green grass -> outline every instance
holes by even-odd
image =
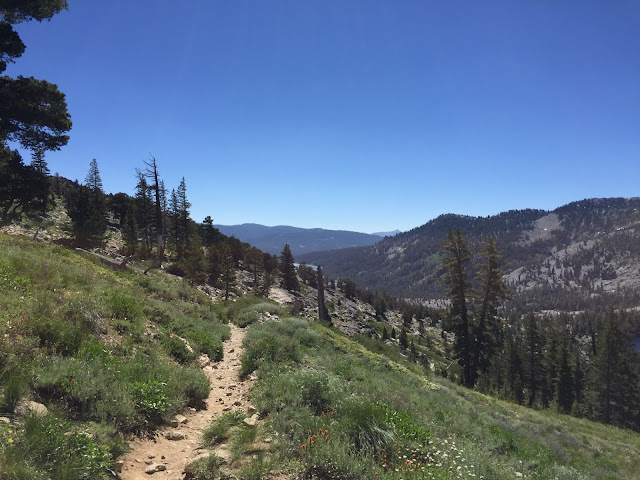
[[[246,295],[239,298],[234,302],[227,302],[227,316],[232,322],[241,327],[245,327],[256,322],[261,314],[267,313],[280,316],[285,314],[287,309],[281,305],[271,300],[250,295]]]
[[[101,478],[92,465],[92,454],[78,454],[84,449],[106,452],[110,463],[125,450],[122,434],[150,433],[166,419],[188,406],[200,407],[209,392],[209,383],[203,372],[193,364],[199,354],[206,353],[215,361],[222,360],[222,342],[230,336],[225,307],[212,304],[207,296],[181,282],[158,274],[143,276],[130,271],[116,272],[90,256],[18,237],[0,234],[0,308],[3,313],[0,330],[0,410],[10,413],[21,398],[30,398],[44,403],[61,417],[55,417],[68,442],[52,439],[52,446],[60,452],[76,452],[55,462],[46,459],[48,454],[37,440],[28,422],[13,425],[11,442],[3,440],[0,446],[0,478]],[[194,350],[193,354],[175,353],[177,343],[186,346],[177,336],[186,339]],[[93,444],[76,444],[85,437],[93,439]],[[76,437],[74,432],[89,432],[89,436]],[[42,455],[31,454],[38,449],[45,451]],[[5,465],[11,465],[11,471],[5,475]]]
[[[395,361],[367,348],[369,342],[354,342],[318,324],[307,324],[298,320],[293,335],[276,322],[252,326],[247,336],[245,357],[260,357],[257,367],[258,384],[252,399],[277,438],[269,468],[302,473],[301,477],[336,478],[470,478],[505,479],[522,478],[595,479],[633,478],[640,469],[640,437],[636,433],[567,416],[524,408],[465,389],[406,362],[401,358]],[[275,344],[289,338],[291,350],[299,353],[284,359],[252,351],[263,348],[263,344],[251,340],[254,335],[259,338],[276,337]],[[314,342],[293,341],[311,333]]]
[[[58,480],[82,480],[110,478],[109,472],[113,467],[113,460],[108,450],[97,444],[87,432],[77,431],[73,429],[70,423],[52,415],[39,416],[31,415],[24,418],[18,429],[14,427],[0,426],[0,478],[11,480],[31,480],[52,478]]]

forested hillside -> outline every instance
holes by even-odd
[[[426,299],[443,297],[444,288],[437,280],[444,274],[440,267],[440,249],[449,229],[458,229],[465,233],[472,250],[477,250],[486,236],[494,237],[505,261],[504,269],[510,289],[521,293],[520,298],[536,310],[559,308],[573,310],[583,308],[593,296],[614,296],[620,305],[637,306],[634,287],[640,283],[640,265],[639,246],[640,199],[613,198],[609,199],[590,199],[572,203],[550,212],[539,210],[509,211],[492,217],[471,217],[455,215],[443,215],[419,227],[391,238],[386,238],[374,246],[311,254],[302,257],[309,262],[323,265],[327,275],[350,278],[361,288],[387,292],[395,296]]]

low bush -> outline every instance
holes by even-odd
[[[240,424],[244,418],[244,414],[238,411],[233,412],[226,412],[220,417],[211,422],[211,423],[203,433],[203,440],[206,445],[211,447],[223,442],[229,438],[231,428]]]
[[[124,359],[115,357],[85,358],[57,358],[41,370],[35,382],[35,391],[46,403],[54,403],[71,417],[81,420],[94,420],[113,425],[119,430],[125,432],[140,432],[152,430],[166,418],[179,412],[187,405],[198,407],[209,394],[209,381],[201,370],[169,363],[156,356],[149,356],[139,353],[134,358]]]
[[[272,363],[278,365],[289,362],[298,363],[301,357],[299,343],[293,338],[267,328],[258,328],[264,325],[259,325],[248,333],[244,340],[245,350],[241,359],[241,375],[245,376],[259,368],[263,362]]]
[[[69,423],[53,415],[35,416],[37,415],[26,416],[20,428],[10,428],[3,434],[6,440],[0,448],[0,465],[2,465],[1,478],[21,480],[34,479],[78,480],[101,479],[109,477],[109,472],[113,467],[113,461],[108,451],[94,442],[91,437],[83,432],[73,431]]]

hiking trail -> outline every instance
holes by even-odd
[[[245,330],[230,323],[231,333],[230,339],[223,343],[223,360],[216,363],[212,362],[202,369],[210,381],[211,390],[206,402],[206,408],[202,410],[188,409],[183,418],[178,415],[171,425],[165,425],[158,429],[154,438],[136,438],[130,443],[131,449],[122,459],[121,470],[118,475],[121,480],[140,480],[144,479],[163,480],[180,480],[185,478],[184,469],[188,462],[203,453],[212,452],[226,460],[231,456],[222,444],[213,449],[204,448],[202,440],[202,434],[212,420],[218,418],[226,411],[241,411],[246,413],[250,410],[249,393],[253,382],[249,379],[241,380],[239,375],[242,346]]]

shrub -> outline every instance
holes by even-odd
[[[185,342],[180,338],[173,334],[162,336],[161,342],[168,354],[174,358],[178,363],[185,364],[195,360],[195,353],[189,351]]]
[[[142,316],[143,311],[142,307],[137,299],[133,297],[116,290],[112,290],[106,297],[108,306],[110,308],[112,317],[121,320],[134,320]]]
[[[185,335],[190,344],[196,351],[208,355],[211,360],[217,362],[223,360],[223,348],[222,341],[218,336],[218,338],[203,332],[196,331],[194,332],[189,332]]]
[[[278,364],[284,363],[289,361],[297,363],[300,359],[299,344],[293,338],[280,335],[276,332],[271,332],[265,329],[258,330],[254,329],[245,338],[245,351],[242,356],[241,363],[241,375],[245,376],[254,371],[265,361]]]
[[[212,453],[207,457],[199,462],[190,477],[192,480],[216,480],[220,478],[220,467],[223,463],[222,459],[213,453]]]
[[[203,440],[206,446],[214,446],[224,441],[229,438],[231,428],[240,424],[244,417],[244,413],[237,411],[233,412],[225,412],[222,416],[211,422],[211,423],[203,433]]]
[[[378,405],[373,404],[368,400],[357,398],[352,398],[347,401],[342,410],[339,414],[342,418],[341,424],[344,433],[350,439],[350,443],[357,452],[367,452],[371,451],[378,453],[384,449],[392,446],[394,441],[393,427],[388,423],[385,410]]]
[[[2,399],[0,402],[0,412],[13,413],[16,406],[23,396],[27,389],[28,381],[28,376],[19,370],[17,371],[5,371],[1,378],[2,380]]]
[[[23,428],[9,446],[4,448],[0,454],[0,459],[3,466],[3,478],[27,479],[52,478],[63,480],[82,480],[107,478],[108,472],[113,467],[113,462],[108,452],[83,433],[75,432],[70,429],[70,424],[52,415],[39,416],[31,415],[25,418]]]

